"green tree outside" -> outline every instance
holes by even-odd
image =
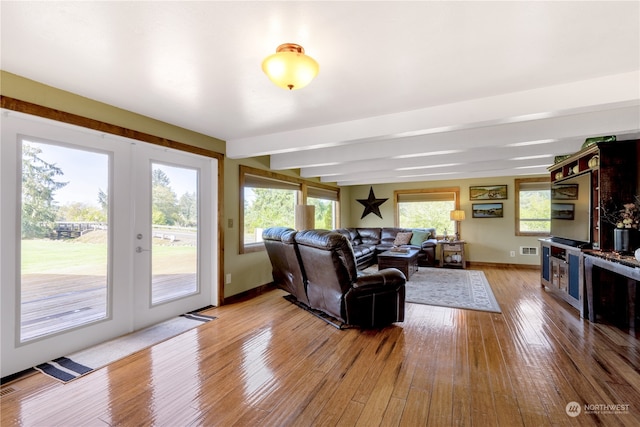
[[[105,218],[107,218],[108,212],[108,193],[99,188],[98,193],[98,202],[101,209],[103,213]]]
[[[520,191],[519,195],[520,199],[519,207],[520,213],[520,231],[526,232],[545,233],[550,233],[550,190],[534,190],[532,191]]]
[[[315,219],[314,223],[315,228],[320,229],[325,229],[330,230],[334,228],[334,208],[334,201],[322,199],[307,197],[307,203],[313,205],[315,208]]]
[[[68,182],[57,181],[56,177],[64,175],[63,171],[55,165],[42,160],[39,155],[43,151],[24,142],[22,148],[22,200],[21,233],[23,239],[30,238],[40,238],[47,237],[54,228],[54,223],[57,217],[58,207],[55,203],[54,198],[55,191],[66,186]]]
[[[79,202],[74,202],[72,203],[68,203],[62,206],[58,209],[57,218],[58,221],[97,222],[107,223],[107,217],[106,213],[102,208]]]
[[[453,201],[429,201],[427,202],[404,202],[398,204],[399,212],[399,223],[400,227],[409,228],[435,228],[438,235],[443,235],[446,231],[449,236],[455,233],[455,222],[450,220],[450,211],[456,208]]]
[[[176,193],[172,190],[169,178],[164,171],[157,169],[153,169],[152,174],[152,220],[154,225],[167,225],[171,226],[176,225],[179,220],[180,215]]]
[[[246,244],[255,241],[254,237],[257,229],[262,229],[270,227],[279,226],[294,227],[295,217],[296,192],[291,190],[260,188],[252,188],[246,187],[244,201],[244,240]]]
[[[197,226],[198,219],[197,218],[197,200],[195,192],[191,193],[188,192],[183,194],[180,198],[179,203],[179,225],[186,227],[192,227]]]

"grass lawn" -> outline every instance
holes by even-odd
[[[78,243],[73,241],[39,239],[35,240],[22,240],[22,274],[106,274],[107,245],[103,243]]]
[[[35,239],[35,240],[22,240],[22,274],[99,274],[106,274],[107,256],[107,246],[105,242],[95,243],[84,242],[77,240],[59,240]],[[156,267],[156,273],[162,273],[167,272],[180,273],[193,271],[195,264],[196,248],[191,246],[165,246],[153,245],[153,262]]]

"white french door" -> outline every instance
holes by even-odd
[[[214,280],[212,268],[214,257],[212,220],[214,214],[211,188],[212,180],[212,159],[182,153],[146,144],[133,146],[134,154],[134,203],[135,207],[133,244],[134,250],[134,322],[136,329],[188,311],[211,304]]]
[[[2,377],[46,361],[198,308],[217,303],[217,235],[216,217],[217,160],[113,136],[14,112],[3,111],[0,159],[0,187],[2,191],[2,207],[0,211],[1,343]]]

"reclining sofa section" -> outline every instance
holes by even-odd
[[[406,279],[403,273],[393,267],[376,273],[366,274],[359,273],[356,266],[356,260],[350,243],[344,235],[330,230],[306,230],[298,232],[289,228],[277,227],[264,230],[263,239],[272,264],[272,272],[275,284],[288,292],[310,308],[321,311],[347,324],[367,328],[377,328],[404,320],[405,287]]]

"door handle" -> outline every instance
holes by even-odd
[[[146,249],[141,248],[143,247],[138,246],[137,248],[136,246],[136,250],[135,248],[136,253],[141,253],[146,251],[150,252],[152,250]]]

